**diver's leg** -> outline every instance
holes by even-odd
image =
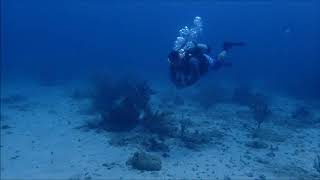
[[[190,76],[187,81],[186,84],[188,86],[192,85],[193,84],[199,80],[200,78],[200,66],[199,62],[200,63],[198,59],[192,57],[189,61],[190,65]]]
[[[170,78],[174,85],[178,88],[184,87],[183,86],[183,78],[181,74],[181,72],[180,72],[176,69],[172,67],[170,67]]]

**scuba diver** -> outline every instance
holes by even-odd
[[[190,86],[194,84],[199,80],[201,76],[205,74],[210,70],[218,70],[223,67],[231,67],[232,63],[225,60],[228,52],[232,47],[237,46],[243,46],[246,44],[243,42],[224,42],[223,46],[221,51],[216,58],[211,57],[209,54],[211,50],[209,46],[205,44],[194,44],[194,46],[186,51],[183,57],[180,56],[178,51],[173,50],[168,56],[170,75],[170,80],[174,83],[176,87],[181,88]]]
[[[194,26],[190,30],[187,26],[179,31],[180,35],[175,41],[173,50],[169,53],[168,58],[170,74],[170,78],[176,87],[181,88],[187,87],[192,85],[196,83],[200,78],[210,70],[217,70],[223,67],[231,67],[233,63],[225,61],[226,54],[232,47],[237,46],[243,46],[246,44],[243,42],[224,42],[222,50],[218,55],[216,59],[210,56],[211,49],[207,44],[197,43],[199,37],[202,30],[202,21],[200,17],[194,17]]]

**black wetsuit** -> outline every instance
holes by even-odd
[[[170,78],[173,83],[178,87],[182,88],[183,87],[191,86],[199,80],[201,76],[208,72],[209,68],[213,70],[218,70],[222,67],[226,66],[229,67],[233,64],[225,61],[215,60],[213,64],[210,64],[205,54],[210,54],[210,47],[204,52],[201,48],[196,45],[195,47],[187,51],[182,59],[179,57],[179,53],[176,51],[172,51],[168,56],[170,63]],[[237,43],[231,42],[225,42],[221,48],[225,51],[230,50],[234,46],[242,46],[246,45],[242,42]]]
[[[209,67],[209,63],[208,61],[202,52],[200,48],[196,47],[195,47],[186,52],[186,56],[182,59],[177,55],[178,53],[174,51],[170,53],[169,58],[177,58],[170,61],[176,61],[170,64],[170,76],[171,80],[177,87],[181,87],[190,86],[197,82],[200,78],[201,76],[207,72],[208,72]]]

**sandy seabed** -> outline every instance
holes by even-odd
[[[106,132],[98,133],[94,131],[84,131],[77,128],[94,117],[81,113],[82,109],[88,105],[89,101],[79,101],[72,99],[70,95],[74,89],[72,85],[47,87],[28,82],[22,83],[9,84],[2,86],[1,98],[17,94],[27,98],[16,102],[1,102],[1,179],[227,179],[320,179],[313,165],[316,154],[320,152],[320,127],[319,123],[312,126],[300,127],[289,126],[286,122],[290,118],[292,110],[301,102],[292,98],[273,95],[271,108],[275,114],[262,125],[262,132],[266,135],[260,138],[269,148],[255,149],[246,145],[253,140],[251,134],[254,124],[250,118],[245,107],[229,103],[220,103],[206,109],[194,103],[185,103],[176,107],[170,99],[173,89],[160,85],[155,88],[158,92],[152,100],[155,106],[164,107],[172,110],[177,114],[183,114],[193,122],[193,126],[199,129],[218,130],[223,133],[223,137],[214,139],[214,141],[196,150],[189,149],[180,145],[180,143],[173,140],[169,142],[170,152],[168,153],[169,157],[163,157],[158,153],[152,153],[162,158],[162,170],[153,172],[139,171],[127,166],[126,161],[139,149],[135,145],[121,146],[122,147],[110,145],[110,140],[116,136],[129,136],[121,133],[117,134]],[[315,107],[311,110],[320,118],[320,107]]]

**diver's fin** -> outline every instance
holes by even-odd
[[[245,46],[245,43],[243,42],[229,42],[227,41],[223,43],[223,50],[229,50],[234,46]]]

